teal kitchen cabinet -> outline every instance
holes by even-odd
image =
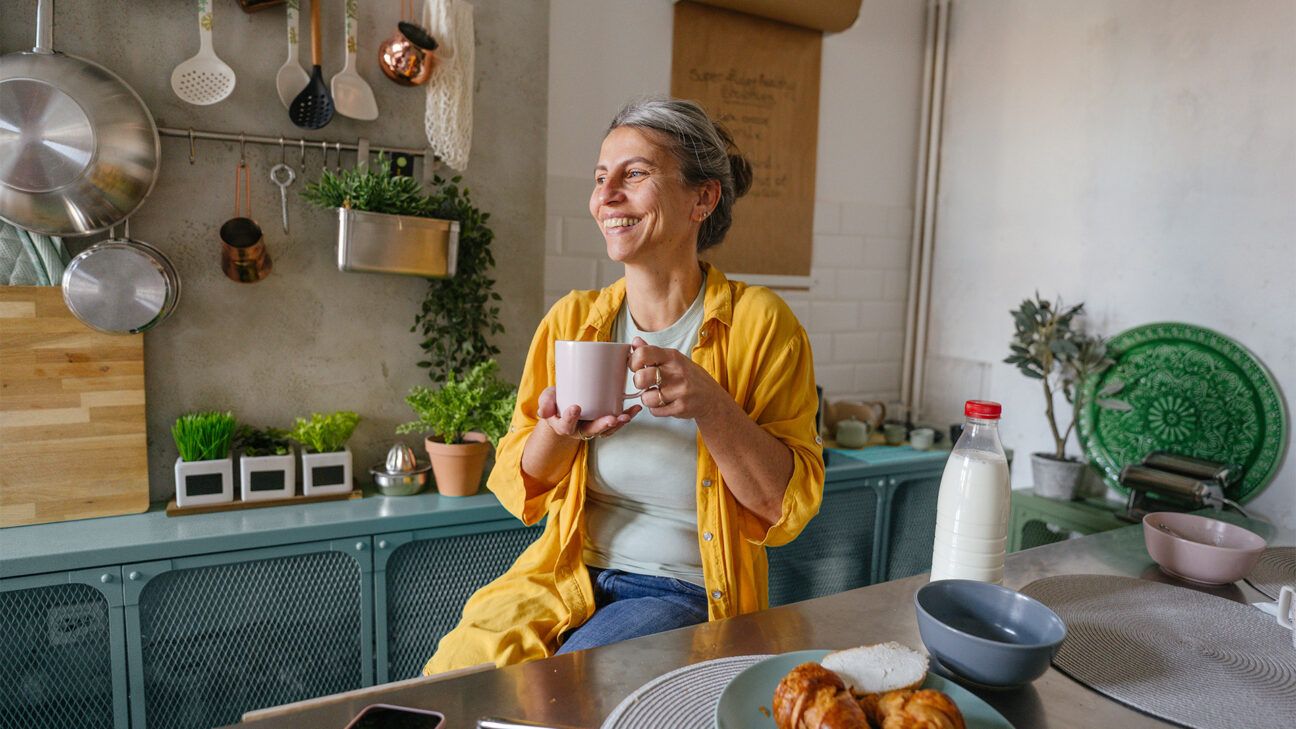
[[[504,572],[513,562],[540,534],[542,526],[523,527],[519,521],[511,518],[484,523],[408,532],[375,535],[374,570],[377,628],[377,671],[379,684],[418,676],[442,637],[458,623],[464,604],[473,592]]]
[[[464,602],[475,590],[504,571],[541,532],[512,518],[489,493],[455,499],[432,494],[390,498],[371,493],[360,499],[169,518],[159,504],[144,514],[0,529],[0,726],[105,727],[124,729],[203,727],[236,722],[245,711],[418,675],[442,636],[458,622]],[[935,497],[945,453],[872,448],[830,459],[823,507],[798,540],[769,551],[771,603],[777,605],[825,595],[924,570],[929,566]]]
[[[125,565],[125,618],[133,727],[153,729],[203,729],[237,722],[245,711],[373,685],[372,545],[368,536],[333,541],[298,544]]]
[[[128,723],[125,665],[121,571],[117,566],[0,580],[0,727],[58,727],[62,729],[127,729]]]

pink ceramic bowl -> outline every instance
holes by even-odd
[[[1154,512],[1146,515],[1143,520],[1145,545],[1150,556],[1167,574],[1191,581],[1212,585],[1229,584],[1243,578],[1253,568],[1266,546],[1265,540],[1251,531],[1219,520],[1178,512]]]

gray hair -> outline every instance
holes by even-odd
[[[686,184],[696,186],[710,180],[718,180],[721,190],[719,202],[710,215],[703,220],[698,237],[697,248],[699,252],[720,244],[732,223],[732,210],[735,200],[749,190],[752,180],[751,166],[741,154],[729,154],[733,141],[728,132],[712,120],[698,103],[689,100],[668,98],[652,98],[630,102],[615,115],[607,132],[623,126],[655,131],[664,147],[677,161]]]

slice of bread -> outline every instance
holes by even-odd
[[[832,652],[823,658],[821,664],[839,675],[844,683],[858,693],[880,693],[896,690],[917,688],[924,682],[928,669],[928,659],[925,655],[895,641]]]

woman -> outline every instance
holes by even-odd
[[[823,483],[822,451],[815,430],[816,397],[810,346],[806,334],[782,299],[766,289],[729,281],[715,268],[699,261],[699,252],[720,243],[731,224],[732,205],[751,185],[751,168],[743,157],[729,154],[730,140],[693,101],[653,100],[628,105],[614,118],[601,148],[589,207],[603,233],[610,258],[623,264],[626,277],[602,291],[574,291],[554,305],[536,331],[524,370],[510,433],[501,441],[488,485],[509,511],[529,525],[549,516],[543,533],[505,574],[470,597],[459,625],[442,639],[426,675],[489,661],[501,666],[763,609],[768,603],[766,548],[790,542],[819,509]],[[641,402],[618,414],[581,422],[578,406],[559,413],[554,390],[554,346],[556,340],[631,341],[627,385],[646,390]]]

